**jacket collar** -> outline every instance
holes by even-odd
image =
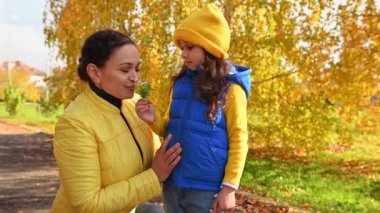
[[[94,97],[99,98],[101,98],[100,102],[104,103],[105,104],[104,102],[108,103],[112,105],[118,109],[121,109],[122,101],[122,100],[115,97],[101,89],[96,86],[92,83],[89,83],[89,86],[92,92],[93,92],[97,95]]]

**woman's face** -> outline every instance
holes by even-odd
[[[194,70],[196,69],[197,65],[199,65],[203,63],[205,56],[205,52],[202,47],[197,46],[185,41],[181,40],[179,40],[179,46],[182,52],[182,54],[181,55],[184,61],[186,66],[191,69]]]
[[[133,97],[136,83],[139,79],[140,57],[137,48],[132,44],[126,44],[115,51],[111,56],[106,63],[104,67],[100,68],[99,80],[100,82],[98,86],[106,92],[117,98],[122,99],[129,99]]]

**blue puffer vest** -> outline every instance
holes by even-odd
[[[206,115],[208,106],[197,98],[194,91],[194,80],[200,71],[195,71],[187,70],[185,74],[174,83],[173,90],[172,100],[170,108],[170,119],[165,134],[165,138],[169,133],[173,133],[173,137],[168,147],[172,146],[178,141],[182,146],[181,160],[168,179],[165,184],[168,184],[176,188],[183,189],[197,189],[219,192],[224,175],[224,171],[228,156],[228,138],[225,115],[221,109],[217,114],[215,123],[210,123]],[[242,86],[245,91],[248,99],[250,88],[250,77],[251,69],[244,67],[235,65],[233,68],[233,74],[225,76],[229,84],[236,83]]]

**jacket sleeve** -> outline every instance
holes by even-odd
[[[166,111],[164,117],[158,116],[156,114],[156,120],[153,125],[150,125],[151,129],[158,135],[162,137],[164,137],[165,131],[170,118],[169,112],[170,114],[170,109],[172,98],[172,92],[170,92],[169,103]]]
[[[69,200],[77,212],[113,212],[123,210],[131,210],[139,204],[152,198],[160,195],[161,190],[159,181],[153,170],[149,169],[135,176],[125,180],[120,181],[108,186],[101,186],[101,170],[99,162],[98,147],[93,135],[83,124],[62,115],[57,124],[56,129],[54,143],[54,154],[59,170],[60,179]]]
[[[227,92],[227,98],[225,108],[225,112],[227,123],[227,127],[229,142],[229,147],[227,164],[225,168],[225,175],[223,181],[223,185],[227,185],[237,189],[239,185],[240,181],[244,168],[246,157],[248,150],[248,141],[247,118],[247,100],[246,95],[244,91],[240,86],[236,84],[232,84]]]

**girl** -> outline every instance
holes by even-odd
[[[248,134],[246,109],[250,88],[250,69],[245,67],[233,65],[227,60],[230,41],[230,30],[228,24],[223,15],[214,4],[209,4],[204,8],[188,17],[179,25],[174,34],[174,42],[182,51],[182,57],[185,63],[178,75],[174,77],[169,108],[163,121],[155,120],[154,111],[146,100],[140,99],[136,106],[137,113],[143,120],[151,124],[154,130],[164,136],[171,134],[174,135],[169,144],[169,148],[179,141],[182,148],[181,161],[164,184],[163,189],[165,205],[167,212],[211,212],[232,211],[235,206],[235,192],[238,188],[246,159]]]

